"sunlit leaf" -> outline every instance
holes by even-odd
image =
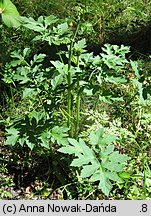
[[[54,90],[62,83],[63,79],[62,75],[60,74],[56,76],[51,80],[52,89]]]
[[[16,6],[9,0],[3,0],[3,2],[1,2],[2,14],[2,19],[5,24],[9,27],[19,27],[20,25],[19,16],[20,18],[19,12],[17,10]]]
[[[30,142],[27,138],[26,140],[26,144],[30,149],[31,151],[34,147],[34,143]]]
[[[134,61],[130,60],[130,63],[133,70],[137,78],[140,78],[140,76],[138,68],[138,63]]]
[[[41,141],[40,145],[43,147],[44,147],[48,149],[50,148],[49,143],[49,138],[50,136],[48,132],[46,131],[45,131],[41,133],[39,137],[39,138]]]
[[[60,145],[64,145],[65,147],[68,143],[68,138],[67,138],[68,136],[67,131],[70,130],[66,127],[61,126],[63,127],[61,127],[57,126],[54,126],[51,131],[51,140],[54,144],[56,142]]]
[[[36,92],[35,91],[35,90],[31,88],[25,88],[23,92],[23,99],[27,97],[31,97],[36,95],[38,93]]]

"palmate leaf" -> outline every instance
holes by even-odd
[[[9,0],[3,0],[3,2],[2,0],[0,4],[0,8],[2,11],[2,19],[6,26],[7,25],[9,27],[16,27],[16,28],[20,26],[19,16],[20,17],[18,10],[17,12],[17,10],[16,6]]]
[[[31,79],[25,76],[23,76],[15,74],[14,76],[14,80],[20,81],[20,84],[24,84],[29,82]]]
[[[11,128],[7,129],[6,130],[8,134],[5,144],[8,145],[12,145],[13,147],[16,143],[19,137],[19,132],[16,128],[10,127]]]
[[[49,149],[50,148],[49,143],[49,139],[50,135],[48,131],[44,131],[40,134],[39,139],[41,140],[40,144],[41,146],[46,148]]]
[[[16,50],[12,52],[11,52],[10,56],[13,58],[21,59],[22,57],[21,52],[20,54],[20,50],[16,51]]]
[[[58,145],[62,145],[66,146],[68,143],[68,138],[67,138],[68,136],[67,131],[70,130],[66,127],[62,127],[57,126],[53,127],[50,134],[51,134],[51,140],[54,144],[56,141]]]
[[[71,154],[75,155],[75,157],[72,162],[71,165],[72,166],[81,168],[80,178],[87,178],[91,182],[98,182],[99,180],[98,188],[102,190],[103,193],[107,196],[108,196],[110,191],[112,187],[112,185],[111,181],[115,181],[116,182],[120,181],[120,178],[118,177],[118,173],[123,171],[123,163],[127,161],[130,158],[125,155],[121,155],[118,151],[114,151],[114,145],[110,143],[115,142],[116,138],[117,137],[113,136],[104,134],[104,130],[103,129],[99,129],[99,130],[95,132],[91,132],[89,137],[91,146],[90,147],[81,139],[78,141],[74,139],[69,138],[69,144],[59,149],[58,151],[67,154]]]
[[[110,181],[111,180],[118,182],[120,181],[120,179],[116,173],[109,172],[102,169],[100,169],[100,170],[96,172],[91,176],[90,181],[91,182],[99,181],[99,184],[98,188],[102,190],[103,193],[107,196],[109,195],[111,188],[112,190],[112,185]]]
[[[103,48],[102,47],[103,53],[101,54],[103,62],[109,67],[107,68],[113,69],[117,72],[120,72],[128,62],[125,56],[125,54],[129,52],[129,47],[125,47],[122,45],[120,46],[122,47],[120,47],[116,45],[105,44]]]
[[[74,148],[76,149],[74,150],[75,154],[76,154],[77,151],[78,153],[83,153],[83,150],[79,142],[76,140],[71,138],[68,138],[70,144],[75,147]],[[76,151],[75,150],[76,150]]]

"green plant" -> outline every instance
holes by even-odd
[[[15,185],[14,184],[12,180],[11,176],[8,176],[7,162],[7,159],[2,157],[1,156],[0,163],[0,180],[1,184],[0,189],[0,200],[7,199],[11,199],[13,196],[10,190],[9,189],[10,186],[11,188]]]
[[[66,198],[98,198],[97,194],[98,188],[106,195],[114,199],[150,199],[150,163],[149,159],[150,151],[150,63],[146,64],[141,60],[130,60],[130,47],[106,44],[101,47],[98,57],[86,50],[90,48],[89,42],[98,39],[100,44],[110,38],[112,42],[118,38],[118,42],[124,37],[124,44],[129,43],[129,37],[135,39],[131,33],[135,33],[149,20],[150,2],[139,0],[134,2],[127,0],[123,3],[122,1],[101,1],[65,1],[57,1],[52,5],[51,0],[42,6],[42,1],[18,1],[14,3],[23,8],[23,14],[32,14],[35,18],[20,17],[14,5],[8,0],[0,1],[0,11],[4,23],[8,26],[18,28],[10,31],[11,37],[7,38],[9,30],[5,25],[1,25],[1,37],[3,38],[1,58],[3,63],[7,62],[3,47],[8,54],[15,46],[19,50],[11,53],[12,61],[7,63],[4,69],[2,64],[1,75],[3,79],[0,84],[5,85],[3,93],[3,108],[0,122],[6,130],[6,143],[13,150],[28,151],[23,158],[20,151],[16,151],[16,165],[21,160],[20,167],[23,166],[20,176],[23,176],[24,164],[26,164],[26,157],[32,171],[37,164],[33,166],[29,163],[33,163],[42,156],[48,167],[46,174],[47,180],[53,177],[52,184],[54,184],[56,177],[59,183],[52,186],[61,190],[62,195]],[[46,42],[54,57],[49,56],[51,65],[45,69],[45,60],[47,56],[43,52],[36,54],[34,47],[38,48]],[[38,14],[50,13],[49,5],[53,13],[58,13],[62,17],[66,14],[71,14],[69,19],[61,20],[54,16],[43,17]],[[123,170],[128,157],[118,152],[127,154],[132,158],[126,170]],[[29,36],[27,40],[20,39],[26,31]],[[106,135],[102,128],[96,132],[91,132],[101,127],[105,127]],[[66,4],[71,6],[69,11],[64,9]],[[18,47],[26,47],[25,43],[29,45],[21,51]],[[116,134],[117,138],[106,134]],[[71,169],[67,168],[72,160]],[[64,154],[57,153],[58,148]],[[45,196],[49,195],[49,191],[45,191]],[[55,46],[57,57],[53,52]],[[0,169],[5,170],[3,163]],[[116,140],[116,145],[111,144]],[[4,198],[10,195],[4,194]],[[87,41],[82,38],[86,36]],[[69,157],[64,156],[70,153]]]
[[[12,53],[12,57],[19,59],[11,62],[11,66],[18,66],[19,75],[12,75],[14,80],[21,80],[20,84],[32,83],[33,88],[28,88],[26,87],[23,93],[23,98],[29,95],[33,96],[41,93],[41,89],[37,86],[38,82],[45,91],[56,94],[61,85],[63,92],[65,88],[67,92],[67,112],[62,109],[62,114],[66,117],[68,126],[70,130],[70,135],[76,137],[80,128],[80,106],[81,94],[85,91],[88,95],[90,91],[94,94],[99,91],[99,99],[105,102],[120,101],[124,101],[123,97],[111,91],[106,91],[106,85],[114,84],[116,86],[121,84],[125,84],[131,80],[138,89],[141,102],[144,102],[142,84],[139,80],[141,77],[138,71],[137,66],[134,61],[130,61],[132,69],[134,71],[136,78],[128,80],[125,71],[129,62],[126,58],[126,54],[129,53],[129,47],[106,44],[103,48],[103,53],[95,57],[92,53],[87,53],[86,48],[86,43],[85,38],[76,42],[76,36],[78,35],[79,21],[74,31],[71,31],[68,25],[68,21],[64,22],[60,24],[58,19],[54,16],[44,17],[40,16],[36,22],[33,18],[28,18],[24,17],[20,18],[23,26],[32,30],[38,33],[36,37],[32,40],[36,41],[38,40],[47,41],[49,45],[54,44],[58,50],[57,46],[65,44],[67,46],[67,50],[63,51],[58,51],[58,53],[60,60],[55,61],[51,61],[52,67],[44,71],[39,73],[39,68],[41,71],[41,64],[36,63],[42,62],[45,56],[44,54],[35,55],[33,60],[29,63],[24,59],[29,52],[29,48],[25,48],[22,56],[18,53]],[[51,87],[46,80],[46,79],[51,79]],[[22,65],[21,69],[22,71],[20,74],[20,65]],[[76,116],[73,116],[73,112],[75,112]],[[51,72],[52,76],[47,75]],[[34,79],[30,82],[31,77]],[[77,108],[74,110],[74,105]],[[29,77],[27,77],[29,73]],[[5,82],[6,78],[4,78]]]
[[[17,10],[17,9],[13,3],[9,0],[1,0],[0,3],[0,14],[2,15],[2,19],[5,24],[9,27],[15,27],[15,28],[20,26],[19,18],[20,16],[18,11]]]
[[[72,165],[83,168],[79,178],[90,178],[91,183],[99,181],[99,188],[108,196],[112,186],[110,181],[119,181],[118,173],[123,171],[123,165],[119,163],[128,161],[128,157],[124,155],[120,155],[117,151],[114,151],[114,145],[108,145],[116,140],[114,136],[104,135],[103,128],[95,133],[91,131],[89,144],[86,144],[81,138],[77,142],[81,126],[80,118],[81,114],[81,99],[84,94],[88,96],[94,95],[101,101],[106,102],[110,104],[114,102],[123,102],[124,99],[122,95],[115,91],[120,85],[126,85],[129,81],[126,70],[131,63],[126,59],[126,55],[129,51],[129,47],[106,44],[103,48],[101,54],[96,56],[92,53],[88,53],[86,49],[86,39],[77,40],[80,19],[75,29],[69,29],[68,20],[62,23],[55,16],[44,17],[40,16],[36,22],[33,18],[28,18],[24,17],[20,18],[23,26],[36,32],[37,36],[32,39],[36,42],[40,40],[48,42],[50,46],[54,44],[60,60],[51,60],[51,66],[45,69],[42,64],[45,54],[35,54],[32,58],[30,55],[30,49],[26,47],[23,51],[13,52],[10,56],[14,59],[6,66],[3,80],[16,88],[20,88],[20,100],[27,100],[31,105],[27,110],[19,119],[15,119],[10,127],[6,129],[8,134],[6,142],[7,145],[13,145],[18,144],[22,146],[27,145],[31,150],[41,148],[51,149],[52,154],[57,148],[55,144],[64,146],[58,150],[65,153],[74,154],[79,158],[73,160]],[[59,45],[64,45],[66,49],[60,50]],[[56,121],[55,115],[59,115],[60,119]],[[132,69],[135,69],[131,62]]]
[[[102,190],[105,195],[108,196],[110,191],[112,187],[110,180],[115,181],[120,181],[120,179],[117,174],[123,171],[123,163],[127,161],[129,158],[125,155],[121,154],[120,155],[118,151],[114,151],[114,147],[115,148],[113,144],[111,146],[111,143],[115,141],[116,137],[109,135],[104,135],[104,131],[103,129],[99,129],[96,133],[92,132],[90,133],[89,140],[89,145],[86,144],[84,140],[80,139],[79,138],[79,143],[77,140],[69,138],[69,144],[65,146],[60,148],[58,151],[66,154],[74,154],[76,158],[72,160],[71,166],[76,167],[82,168],[79,176],[79,180],[83,178],[89,178],[89,182],[94,182],[99,181],[99,183],[98,188]]]

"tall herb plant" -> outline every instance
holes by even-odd
[[[124,101],[123,96],[104,91],[104,86],[112,84],[117,85],[123,85],[127,82],[125,69],[130,62],[126,59],[126,55],[129,51],[129,47],[105,44],[102,54],[96,56],[86,51],[86,39],[77,40],[80,19],[75,28],[71,29],[69,25],[69,20],[62,22],[52,15],[47,17],[40,16],[37,21],[32,18],[20,17],[21,26],[35,31],[37,35],[33,39],[33,41],[47,41],[51,49],[53,43],[58,51],[59,60],[51,61],[51,66],[45,69],[41,66],[45,56],[44,54],[34,55],[32,60],[30,60],[30,49],[26,48],[22,51],[12,53],[13,60],[6,66],[5,73],[3,80],[8,83],[15,86],[19,86],[22,91],[22,100],[28,99],[33,104],[39,103],[41,108],[34,107],[23,117],[15,120],[11,127],[7,129],[8,134],[6,144],[11,145],[19,144],[22,146],[27,145],[31,150],[35,149],[39,146],[48,149],[52,149],[52,143],[56,143],[60,146],[59,151],[65,154],[73,154],[75,157],[70,165],[77,167],[79,181],[84,178],[92,182],[99,182],[99,187],[107,197],[112,187],[111,181],[119,181],[118,173],[123,171],[123,164],[129,159],[127,156],[119,154],[112,143],[116,141],[116,137],[105,134],[103,129],[91,133],[88,142],[78,138],[80,127],[81,97],[82,94],[92,95],[96,94],[100,100],[110,103],[114,101]],[[60,120],[55,123],[52,113],[59,107],[60,112],[65,120],[63,125]],[[60,105],[56,98],[58,95],[67,96],[67,110]],[[59,45],[66,45],[66,50],[60,50]],[[135,69],[135,64],[131,62],[132,67]],[[44,100],[46,103],[44,106]]]

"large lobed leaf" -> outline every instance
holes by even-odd
[[[114,145],[110,143],[115,142],[116,138],[117,137],[113,136],[104,134],[104,130],[103,129],[99,129],[99,130],[95,132],[91,132],[89,137],[91,146],[89,146],[81,139],[78,141],[74,139],[68,138],[69,143],[65,146],[61,147],[58,151],[66,154],[70,154],[76,155],[71,164],[71,166],[77,167],[81,167],[81,172],[79,177],[82,178],[88,178],[90,182],[99,182],[98,187],[107,197],[112,187],[112,185],[111,181],[116,181],[114,182],[120,181],[120,179],[117,174],[118,173],[123,171],[123,163],[127,161],[130,158],[125,155],[121,155],[118,151],[114,151]]]
[[[5,24],[9,27],[16,27],[16,28],[20,26],[19,16],[20,17],[18,10],[17,12],[17,10],[16,6],[9,0],[4,0],[0,2],[0,8],[2,12],[2,19]]]

